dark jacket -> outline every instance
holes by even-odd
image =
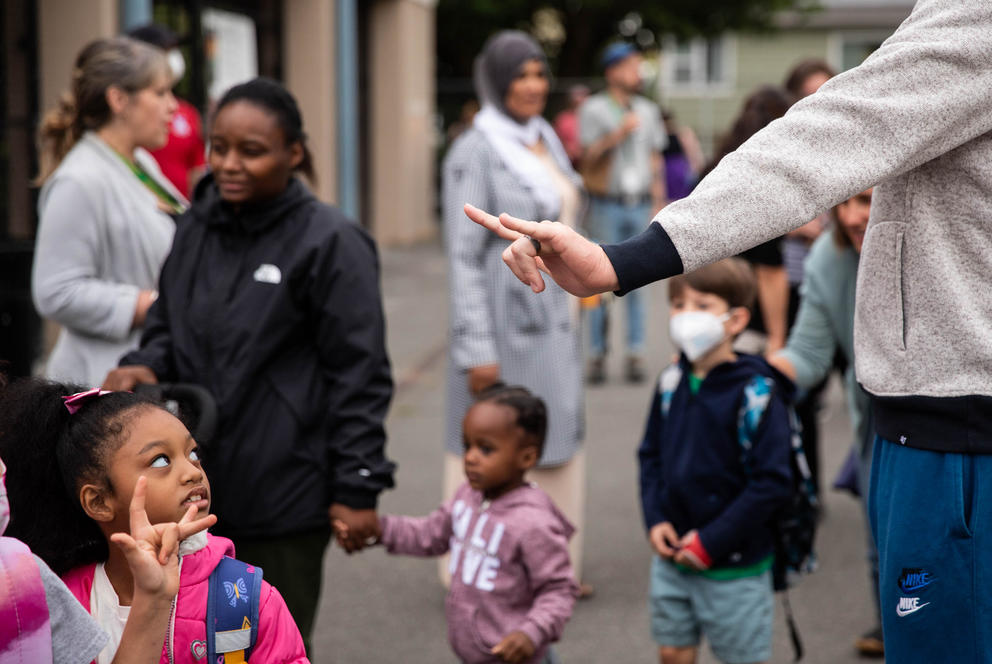
[[[722,363],[709,372],[695,395],[690,394],[688,379],[691,368],[683,356],[681,360],[682,378],[673,395],[667,418],[661,414],[661,392],[656,388],[639,452],[641,496],[646,529],[668,520],[680,535],[697,528],[704,548],[713,560],[713,567],[745,565],[758,561],[773,550],[769,520],[791,495],[792,485],[790,430],[786,404],[795,390],[790,381],[757,356],[740,354],[736,362]],[[745,386],[758,374],[774,378],[776,385],[752,445],[746,472],[738,435],[738,416]]]
[[[122,357],[121,364],[147,364],[161,381],[199,383],[217,398],[220,422],[214,439],[202,451],[203,463],[212,487],[212,509],[219,517],[218,530],[234,536],[274,536],[328,527],[327,507],[334,501],[356,508],[374,508],[379,491],[392,486],[393,465],[384,456],[385,434],[383,424],[393,389],[386,350],[376,248],[366,233],[334,208],[320,202],[295,178],[278,198],[235,212],[222,201],[210,175],[196,189],[193,207],[180,218],[174,244],[161,272],[159,298],[150,310],[140,348]]]

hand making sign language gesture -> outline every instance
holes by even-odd
[[[172,603],[178,592],[180,583],[179,556],[179,542],[216,524],[217,517],[211,514],[196,520],[197,507],[193,504],[179,522],[151,524],[145,511],[146,479],[142,474],[137,480],[129,508],[130,531],[114,533],[110,538],[123,552],[134,581],[134,593],[127,622],[113,661],[117,664],[158,662],[161,653],[164,636],[169,627]]]
[[[576,296],[583,297],[619,289],[617,274],[603,249],[564,224],[548,221],[538,222],[522,220],[504,213],[497,217],[467,203],[464,208],[468,217],[511,243],[503,253],[503,259],[520,281],[530,286],[534,292],[542,292],[545,286],[541,272],[548,274],[563,289]]]
[[[130,533],[123,532],[115,533],[110,538],[123,552],[135,581],[135,589],[152,594],[167,595],[171,599],[179,590],[179,570],[178,559],[179,543],[190,536],[211,527],[217,520],[216,515],[211,514],[195,520],[199,508],[192,504],[179,522],[151,524],[145,510],[145,499],[147,480],[143,474],[137,480],[129,509]]]

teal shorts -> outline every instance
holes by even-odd
[[[719,580],[681,571],[672,563],[655,555],[651,567],[649,606],[652,636],[660,646],[686,647],[699,645],[701,636],[705,636],[715,656],[727,664],[748,664],[770,660],[772,654],[773,596],[770,570],[755,576],[726,580]]]

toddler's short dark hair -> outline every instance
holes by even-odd
[[[508,386],[498,381],[493,385],[481,391],[476,399],[476,403],[489,402],[506,406],[514,410],[516,414],[516,423],[526,434],[524,443],[537,447],[539,458],[543,453],[547,425],[547,411],[544,401],[522,386]]]
[[[691,272],[670,278],[668,286],[670,301],[681,294],[687,286],[701,292],[716,295],[727,302],[730,307],[751,307],[755,300],[757,287],[753,271],[747,262],[739,258],[727,258],[705,266]]]

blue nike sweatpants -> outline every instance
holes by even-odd
[[[877,437],[874,450],[869,501],[870,524],[878,547],[880,567],[880,599],[886,660],[892,662],[992,662],[992,456],[920,451]]]

